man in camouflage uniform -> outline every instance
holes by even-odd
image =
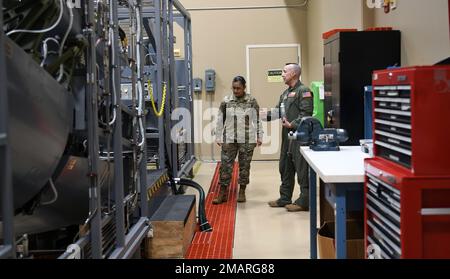
[[[283,92],[275,109],[266,113],[262,113],[262,119],[267,118],[267,121],[281,119],[283,128],[282,131],[282,141],[280,155],[279,170],[282,181],[280,187],[280,199],[267,203],[272,207],[286,207],[287,210],[292,212],[297,211],[309,211],[309,190],[308,167],[307,163],[300,152],[300,145],[298,141],[288,139],[288,133],[291,131],[296,131],[303,117],[311,116],[313,112],[313,96],[311,90],[300,82],[301,69],[298,64],[289,64],[284,67],[282,75],[285,84],[290,87]],[[292,204],[292,198],[295,182],[295,173],[297,173],[297,178],[300,185],[301,193],[299,198]]]
[[[227,201],[227,194],[232,175],[234,161],[237,154],[239,165],[239,182],[240,187],[239,191],[238,202],[246,202],[245,191],[246,187],[249,183],[250,165],[252,159],[254,148],[261,145],[263,132],[259,116],[259,106],[255,98],[245,93],[246,83],[243,77],[239,76],[233,79],[233,95],[225,97],[220,106],[217,120],[216,137],[217,144],[222,147],[221,155],[220,178],[220,192],[217,198],[213,200],[213,204],[220,204]]]

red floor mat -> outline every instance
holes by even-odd
[[[220,187],[218,183],[219,181],[219,170],[220,164],[217,164],[209,192],[206,198],[206,202],[205,209],[208,220],[214,231],[210,232],[196,232],[192,242],[185,256],[186,259],[231,259],[234,239],[234,231],[237,203],[236,205],[237,193],[238,164],[236,162],[233,168],[233,174],[228,193],[228,201],[219,205],[213,205],[212,201],[218,194]]]

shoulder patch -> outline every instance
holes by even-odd
[[[302,94],[303,98],[311,98],[312,96],[311,92],[307,91],[309,92],[303,92]]]

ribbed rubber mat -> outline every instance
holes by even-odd
[[[196,232],[192,242],[185,256],[186,259],[231,259],[234,239],[234,231],[237,203],[236,205],[237,195],[238,162],[234,164],[233,173],[228,193],[228,201],[219,205],[213,205],[212,201],[217,195],[220,189],[219,182],[219,173],[220,163],[218,163],[216,167],[215,171],[208,194],[206,198],[206,202],[205,209],[208,220],[213,230],[212,232]]]

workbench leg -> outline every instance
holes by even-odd
[[[310,166],[309,171],[309,192],[310,214],[310,255],[311,259],[317,259],[317,204],[317,200],[316,193],[317,189],[316,180],[316,173]]]
[[[346,249],[346,209],[346,192],[345,187],[340,187],[336,184],[336,224],[335,228],[336,246],[336,259],[346,259],[347,252]]]

